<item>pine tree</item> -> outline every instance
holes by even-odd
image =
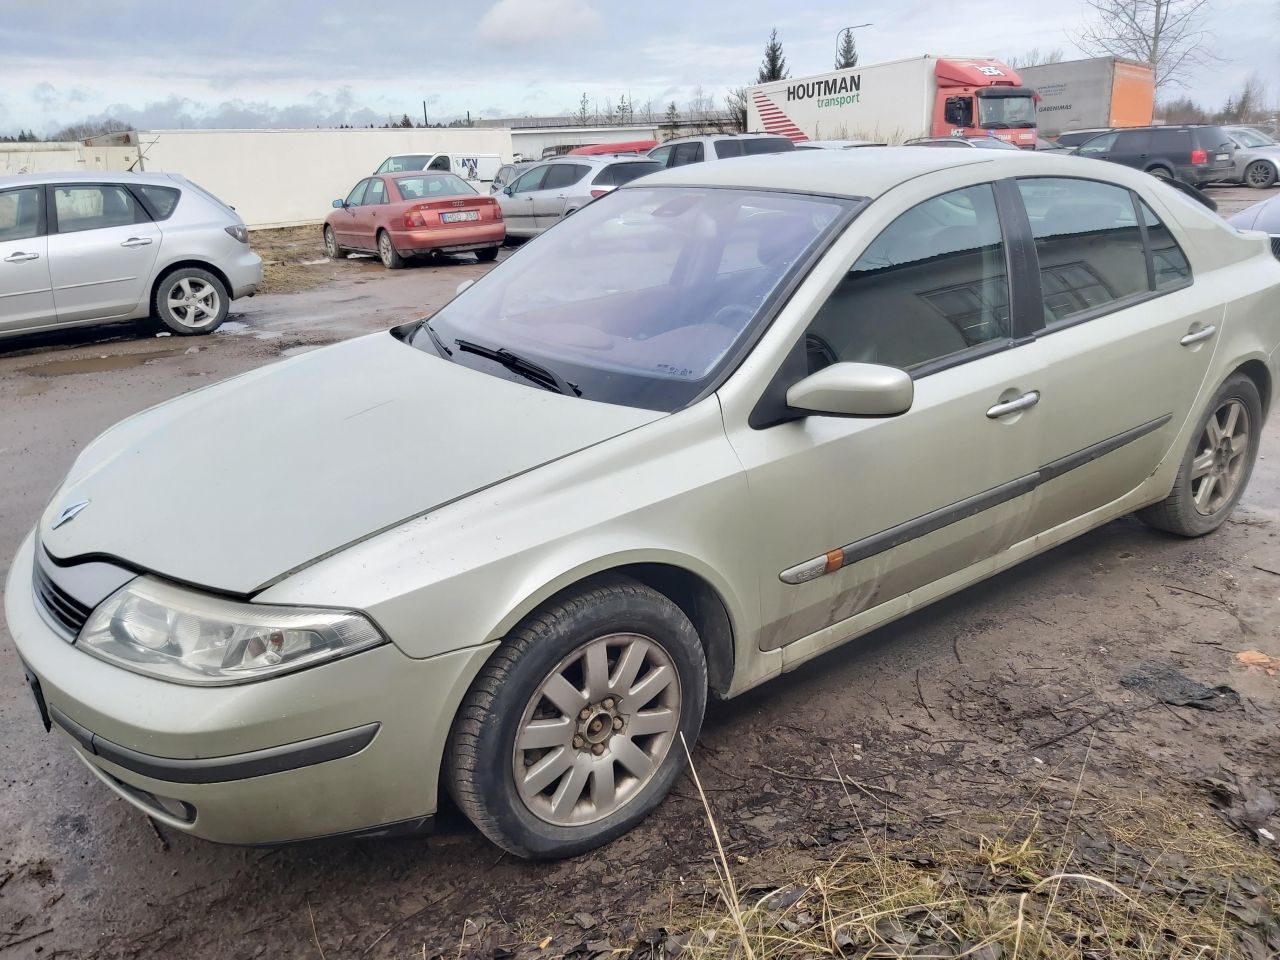
[[[581,96],[578,112],[575,116],[576,122],[580,125],[586,126],[590,122],[591,116],[588,96],[584,91]]]
[[[675,102],[671,101],[667,106],[664,117],[664,123],[674,125],[679,122],[679,113]]]
[[[790,76],[786,63],[781,42],[777,38],[776,26],[771,32],[769,40],[766,47],[763,61],[757,75],[756,83],[766,83],[784,79]]]
[[[845,30],[842,35],[835,65],[835,69],[844,69],[856,67],[858,62],[858,56],[852,30]]]

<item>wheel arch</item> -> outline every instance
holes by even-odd
[[[1239,365],[1232,371],[1232,375],[1239,373],[1244,375],[1253,381],[1258,390],[1262,402],[1263,418],[1266,419],[1269,413],[1272,397],[1272,381],[1270,371],[1264,362],[1257,358],[1247,360]]]
[[[150,288],[148,303],[149,307],[153,309],[158,292],[164,280],[178,270],[189,268],[205,270],[215,276],[222,283],[229,301],[233,294],[233,287],[227,275],[215,265],[206,261],[195,259],[182,259],[166,265],[158,272],[155,279]]]

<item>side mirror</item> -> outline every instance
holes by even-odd
[[[503,194],[509,197],[513,195],[513,191],[511,186],[507,186],[502,189]]]
[[[342,208],[346,206],[346,203],[344,199],[336,199],[332,201],[331,207],[335,208]]]
[[[475,283],[475,279],[468,279],[459,283],[455,290],[455,294],[460,294],[463,292]]]
[[[788,407],[811,414],[850,417],[881,417],[898,415],[910,410],[914,397],[914,384],[909,374],[898,368],[869,363],[839,362],[801,379],[787,390],[786,399]]]

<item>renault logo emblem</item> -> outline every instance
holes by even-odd
[[[90,500],[86,499],[66,506],[52,525],[52,529],[56,529],[72,520],[90,504]]]

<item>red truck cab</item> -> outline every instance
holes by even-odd
[[[935,71],[937,90],[931,135],[937,137],[962,137],[991,135],[1024,149],[1034,149],[1036,138],[1036,91],[1022,85],[1021,79],[1013,69],[996,60],[937,59]]]

